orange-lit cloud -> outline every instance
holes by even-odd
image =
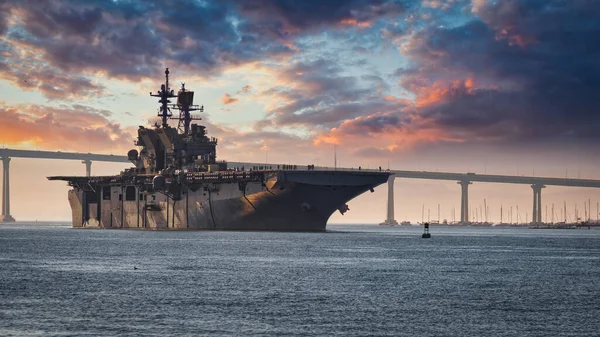
[[[355,26],[361,28],[367,28],[372,26],[372,22],[368,21],[358,21],[357,19],[353,18],[347,18],[340,21],[340,24],[344,25],[348,25]]]
[[[525,35],[519,33],[515,31],[514,26],[509,26],[499,29],[496,33],[496,40],[507,40],[510,46],[515,46],[524,47],[537,41],[534,37],[529,37]]]
[[[478,15],[496,32],[495,36],[496,40],[506,40],[510,46],[516,46],[523,47],[537,42],[537,39],[533,33],[525,30],[522,24],[528,11],[523,10],[525,2],[511,0],[494,3],[484,0],[473,0],[471,9],[472,13]]]
[[[5,146],[9,146],[55,150],[60,149],[85,152],[118,153],[123,152],[133,147],[135,128],[124,128],[119,124],[109,119],[110,112],[79,105],[55,107],[24,104],[12,106],[0,102],[0,140]]]
[[[405,105],[409,105],[412,104],[412,101],[408,99],[397,98],[397,97],[391,95],[387,95],[382,98],[385,100],[385,101],[397,103]]]
[[[464,80],[444,81],[436,81],[429,86],[419,87],[414,87],[413,89],[416,95],[415,104],[416,107],[423,107],[438,103],[455,93],[459,93],[472,94],[474,87],[474,81],[471,77]]]
[[[220,99],[221,102],[226,105],[231,104],[238,102],[239,99],[236,98],[227,93],[225,93]]]
[[[314,139],[314,144],[318,146],[325,144],[343,144],[347,147],[353,148],[359,151],[363,148],[373,148],[388,152],[401,151],[411,148],[420,143],[447,142],[459,142],[464,141],[458,136],[450,133],[439,126],[432,120],[415,115],[409,115],[403,119],[392,115],[368,115],[345,121],[338,126],[328,131],[318,134]]]

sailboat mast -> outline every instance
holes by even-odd
[[[484,220],[487,224],[488,221],[488,218],[487,203],[485,198],[484,201],[484,207],[485,213]]]

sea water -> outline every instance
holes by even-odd
[[[185,336],[208,335],[245,336],[600,336],[600,230],[548,230],[433,227],[431,239],[420,239],[422,228],[329,225],[327,233],[193,231],[91,230],[69,228],[67,224],[0,224],[0,336]]]

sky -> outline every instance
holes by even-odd
[[[168,66],[173,90],[183,82],[196,93],[195,102],[205,107],[202,117],[210,135],[219,138],[218,160],[306,164],[333,166],[334,146],[337,150],[338,166],[500,174],[600,179],[600,99],[600,2],[593,0],[303,0],[143,1],[127,0],[0,1],[0,143],[8,148],[123,154],[132,148],[138,126],[155,120],[159,104],[147,93],[158,90]],[[64,183],[45,181],[49,175],[84,175],[84,165],[76,162],[14,158],[11,162],[11,213],[19,220],[67,220],[71,217]],[[396,179],[396,220],[437,219],[438,203],[442,219],[452,219],[452,209],[459,209],[461,186],[448,182]],[[520,208],[521,218],[531,217],[532,191],[527,185],[473,184],[470,197],[472,208],[490,206],[490,220],[500,221],[500,209]],[[346,215],[335,214],[329,222],[376,223],[385,219],[387,187],[383,186],[352,201]],[[593,189],[547,187],[542,194],[543,207],[555,204],[555,214],[566,201],[571,218],[589,198],[595,218],[600,192]],[[93,163],[92,174],[116,174],[128,166],[123,164]]]

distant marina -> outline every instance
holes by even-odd
[[[434,220],[428,224],[434,227],[440,226],[449,227],[479,227],[502,228],[518,228],[541,229],[585,229],[600,228],[600,221],[582,221],[573,223],[569,222],[543,223],[538,224],[524,223],[504,223],[482,222],[471,222],[469,223],[453,222],[444,221],[440,222]],[[397,224],[380,223],[379,226],[395,227],[400,226],[412,227],[421,226],[429,222],[420,222],[412,223],[408,221],[402,221],[401,223]]]
[[[474,208],[471,215],[472,221],[456,221],[454,207],[451,211],[452,220],[445,219],[441,220],[440,211],[440,204],[437,205],[437,219],[431,219],[431,209],[427,209],[427,219],[425,219],[425,205],[422,206],[421,222],[412,222],[405,220],[399,223],[395,220],[386,219],[380,226],[422,226],[425,224],[432,226],[454,226],[508,228],[552,229],[591,229],[595,227],[600,228],[600,203],[596,203],[596,218],[592,220],[591,213],[591,199],[584,203],[583,218],[575,204],[573,213],[568,212],[565,201],[558,215],[555,211],[554,205],[552,203],[549,216],[547,206],[544,219],[537,222],[529,221],[527,212],[525,215],[525,221],[519,214],[519,206],[515,207],[516,211],[514,214],[512,206],[505,212],[502,205],[500,209],[500,222],[495,222],[490,220],[489,212],[490,210],[486,200],[484,198],[484,208]],[[513,221],[513,214],[517,220]]]

